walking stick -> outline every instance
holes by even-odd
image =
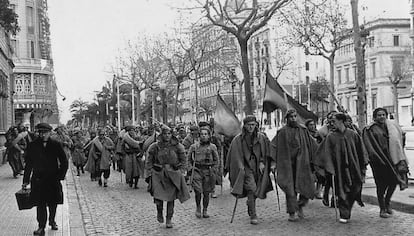
[[[220,174],[221,181],[220,183],[221,191],[220,195],[224,194],[223,193],[223,181],[224,165],[223,167],[224,163],[223,164],[224,160],[224,149],[222,144],[221,149],[221,153],[220,166],[221,164],[220,169],[221,167]]]
[[[190,187],[190,191],[189,192],[191,193],[193,189],[192,187],[193,177],[194,179],[195,165],[195,155],[194,157],[195,153],[193,151],[191,154],[191,157],[193,161],[192,170],[189,183]]]
[[[335,214],[335,218],[337,222],[338,219],[337,204],[336,194],[335,185],[334,175],[332,175],[332,184],[333,192],[334,202]]]
[[[278,190],[276,176],[275,171],[273,171],[274,182],[274,186],[273,186],[276,192],[278,205],[279,213],[280,211],[280,200]],[[273,184],[273,183],[271,180],[272,184]]]
[[[238,201],[238,196],[236,196],[236,199],[235,204],[233,210],[232,217],[231,218],[231,222],[229,223],[233,223],[234,218],[235,214]]]

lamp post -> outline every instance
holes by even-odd
[[[134,91],[134,83],[131,83],[131,103],[132,115],[131,120],[132,118],[132,125],[135,126],[135,107],[134,102],[135,98]]]
[[[119,80],[116,80],[117,86],[117,112],[118,110],[117,115],[117,120],[118,118],[117,122],[118,130],[120,133],[121,129],[121,122],[120,105],[120,89]],[[116,78],[116,75],[113,76]]]

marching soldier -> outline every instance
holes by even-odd
[[[207,210],[209,204],[210,194],[214,189],[217,169],[218,165],[218,154],[217,149],[215,145],[211,143],[211,130],[205,126],[200,128],[200,142],[192,145],[189,150],[188,155],[189,165],[191,165],[191,172],[190,183],[195,191],[196,210],[195,214],[197,218],[209,218]],[[201,215],[201,198],[203,198],[203,211]]]

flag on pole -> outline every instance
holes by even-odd
[[[265,93],[263,101],[263,111],[268,113],[273,111],[276,109],[280,109],[283,111],[290,109],[295,109],[299,118],[303,120],[308,119],[317,119],[317,116],[312,112],[308,110],[289,95],[285,91],[275,78],[272,77],[268,70],[266,77]]]
[[[229,137],[233,137],[240,133],[241,133],[241,125],[238,119],[235,115],[233,111],[229,108],[225,102],[219,94],[217,94],[217,98],[216,107],[214,115],[214,130],[216,133],[224,135]]]

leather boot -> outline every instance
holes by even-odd
[[[250,216],[250,223],[254,225],[257,225],[258,223],[258,219],[256,214],[255,201],[256,200],[253,200],[249,199],[247,203],[249,216]]]
[[[199,205],[197,206],[196,207],[196,213],[195,214],[197,218],[201,218],[202,217],[201,212],[201,206]]]
[[[174,201],[169,201],[171,202],[167,202],[167,209],[166,224],[166,228],[171,228],[173,227],[172,223],[172,219],[174,211]]]
[[[33,232],[33,236],[34,235],[44,236],[45,234],[45,229],[43,228],[39,228]]]
[[[161,201],[156,204],[157,212],[157,221],[160,223],[164,223],[163,212],[163,202]]]

